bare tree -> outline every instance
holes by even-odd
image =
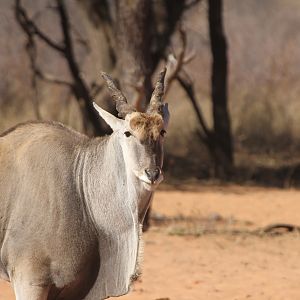
[[[192,105],[201,129],[198,133],[200,139],[207,147],[213,159],[215,167],[215,176],[223,179],[227,178],[232,174],[234,162],[233,159],[233,146],[231,130],[231,126],[227,104],[227,75],[228,71],[227,66],[227,44],[223,26],[222,13],[223,11],[222,0],[208,0],[209,7],[208,12],[209,31],[212,59],[211,78],[211,96],[213,112],[213,128],[209,129],[198,104],[193,82],[184,68],[186,62],[190,61],[191,57],[185,55],[186,45],[186,39],[184,30],[180,29],[181,43],[181,49],[176,57],[171,55],[173,71],[168,77],[169,85],[175,78],[185,91]]]
[[[103,0],[90,0],[86,1],[78,0],[85,8],[90,18],[99,29],[103,31],[105,38],[102,42],[108,50],[99,54],[106,63],[106,71],[118,78],[121,86],[129,100],[139,110],[143,111],[149,102],[152,89],[151,78],[166,49],[170,42],[170,37],[176,29],[176,25],[185,10],[199,1],[193,1],[187,5],[185,0],[179,0],[175,4],[169,0],[165,0],[157,4],[149,0],[120,1],[116,0],[109,1]],[[82,78],[80,66],[75,57],[75,44],[71,33],[73,29],[71,25],[68,9],[64,0],[55,0],[55,5],[51,5],[50,9],[54,9],[57,13],[63,38],[62,43],[57,43],[49,33],[44,32],[29,15],[21,0],[15,0],[15,18],[28,38],[26,47],[30,60],[33,77],[32,82],[35,87],[38,79],[54,84],[64,85],[69,88],[79,103],[82,110],[84,126],[87,132],[91,126],[93,134],[102,135],[105,131],[92,108],[91,99],[102,89],[94,82],[91,86]],[[71,82],[44,72],[37,63],[36,59],[38,50],[37,41],[43,42],[50,48],[64,57],[72,78]],[[38,105],[35,112],[39,116]]]
[[[15,16],[17,21],[27,37],[27,41],[26,48],[30,58],[31,66],[33,73],[33,85],[36,85],[36,78],[52,83],[65,85],[70,89],[79,103],[82,111],[84,125],[86,131],[88,131],[88,125],[91,124],[93,133],[97,135],[103,135],[105,130],[99,121],[98,116],[93,107],[92,102],[93,95],[95,96],[91,89],[81,76],[80,72],[80,68],[76,60],[74,53],[74,45],[72,40],[70,30],[71,32],[69,17],[63,0],[55,0],[56,4],[55,9],[59,17],[63,39],[61,44],[54,41],[52,37],[43,32],[28,15],[20,0],[15,0]],[[62,79],[55,78],[49,74],[45,74],[39,67],[36,62],[36,41],[37,39],[43,42],[52,49],[62,55],[65,59],[71,75],[72,77],[72,82],[69,82]]]
[[[215,172],[215,176],[224,179],[231,175],[233,168],[233,152],[230,120],[227,105],[227,48],[225,35],[223,30],[222,17],[222,2],[213,0],[213,6],[209,6],[209,11],[208,20],[210,27],[211,50],[212,56],[211,85],[213,116],[214,124],[211,130],[206,122],[200,107],[194,87],[194,83],[185,68],[185,64],[189,62],[193,59],[193,54],[186,54],[187,39],[185,30],[181,27],[179,29],[180,40],[181,42],[177,54],[171,53],[168,58],[169,72],[166,80],[167,92],[175,78],[187,95],[191,103],[197,118],[200,128],[197,132],[200,139],[207,147],[214,162]]]
[[[220,177],[227,176],[231,173],[233,165],[233,148],[231,130],[231,125],[228,111],[227,102],[227,44],[223,26],[222,14],[223,10],[222,0],[208,0],[209,7],[208,11],[209,29],[210,41],[211,45],[212,61],[211,90],[211,94],[213,105],[214,135],[214,143],[216,163],[216,174]]]

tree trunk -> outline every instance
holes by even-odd
[[[227,46],[226,39],[223,28],[222,15],[223,6],[222,4],[222,0],[208,0],[209,8],[208,13],[210,42],[211,44],[212,60],[211,95],[212,95],[213,109],[214,135],[214,143],[216,163],[216,176],[221,177],[228,177],[232,171],[233,165],[233,147],[232,142],[231,127],[227,104]]]
[[[149,31],[151,4],[151,0],[122,0],[120,1],[116,1],[116,18],[114,26],[117,40],[117,45],[116,49],[117,55],[117,64],[119,76],[121,83],[121,87],[128,99],[128,101],[137,106],[138,110],[144,111],[151,96],[152,87],[151,80],[151,74],[152,66],[150,56],[151,35]]]

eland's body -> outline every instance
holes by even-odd
[[[106,137],[91,139],[58,123],[28,123],[19,125],[0,136],[0,277],[12,282],[18,300],[83,299],[96,300],[127,293],[131,282],[137,276],[140,241],[140,225],[147,210],[153,190],[161,180],[162,152],[162,137],[165,131],[167,115],[166,106],[161,105],[161,109],[157,109],[157,102],[153,100],[148,113],[133,112],[125,102],[118,93],[117,108],[124,119],[118,119],[96,106],[99,113],[113,129],[113,134]],[[107,79],[110,89],[115,89],[108,76]],[[164,73],[160,77],[159,81],[163,81]]]

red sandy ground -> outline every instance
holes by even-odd
[[[216,300],[266,299],[279,300],[295,300],[300,299],[300,236],[296,233],[291,233],[274,236],[267,236],[251,235],[246,232],[274,223],[292,223],[300,226],[300,191],[237,187],[207,187],[195,192],[187,191],[158,191],[155,196],[153,210],[158,219],[161,215],[172,217],[180,215],[183,220],[187,217],[194,217],[188,221],[173,221],[162,224],[155,222],[150,231],[144,235],[144,253],[143,274],[140,280],[135,283],[131,293],[118,299],[145,300],[199,300],[203,299]],[[0,280],[0,300],[13,300],[14,296],[9,284]],[[213,234],[204,234],[206,229],[214,230]],[[233,232],[239,230],[238,234]]]

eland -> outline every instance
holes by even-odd
[[[159,75],[146,113],[137,112],[127,101],[125,97],[106,73],[102,74],[107,84],[120,118],[116,117],[94,104],[98,113],[113,130],[112,134],[104,137],[90,138],[56,122],[29,122],[15,126],[0,136],[0,278],[11,282],[17,300],[96,300],[126,294],[132,281],[138,276],[141,241],[141,225],[153,192],[162,179],[163,149],[163,138],[166,132],[169,116],[168,107],[163,101],[165,68]]]

